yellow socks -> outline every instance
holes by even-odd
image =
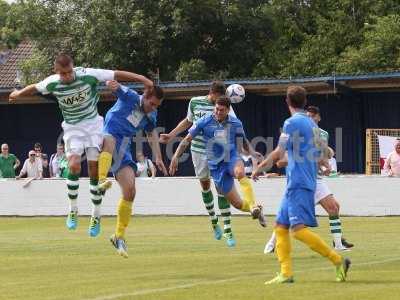
[[[339,265],[342,261],[342,257],[333,250],[316,234],[307,228],[302,229],[294,232],[293,234],[294,238],[306,244],[314,251],[329,259],[334,265]]]
[[[98,159],[98,166],[99,178],[99,182],[103,182],[107,177],[107,176],[112,164],[112,154],[107,152],[101,152]]]
[[[241,209],[243,211],[250,212],[250,210],[254,205],[255,207],[255,198],[253,188],[251,182],[248,177],[244,177],[239,180],[240,187],[243,195],[243,201]]]
[[[289,230],[281,227],[276,227],[274,231],[275,231],[276,237],[276,248],[275,248],[278,259],[280,263],[281,269],[281,274],[285,276],[285,277],[289,277],[293,276],[292,266],[292,262],[290,254],[291,252],[291,243],[290,239]]]
[[[119,202],[118,209],[117,221],[116,230],[116,237],[119,238],[124,238],[125,230],[127,227],[129,223],[131,217],[132,211],[132,206],[133,202],[124,200],[122,197]]]

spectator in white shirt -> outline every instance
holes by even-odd
[[[20,172],[20,174],[15,179],[19,179],[25,175],[28,177],[34,178],[41,179],[43,178],[42,173],[43,170],[42,165],[42,161],[41,159],[36,157],[36,153],[34,150],[30,150],[32,151],[29,151],[29,158],[25,160],[23,167]]]
[[[395,150],[389,153],[386,160],[383,168],[384,170],[390,177],[395,176],[400,176],[400,140],[397,140],[396,144],[395,145]]]
[[[42,161],[42,165],[43,171],[42,169],[42,174],[44,178],[50,178],[49,167],[48,155],[42,152],[42,148],[43,149],[41,144],[37,142],[37,143],[34,144],[34,149],[36,153],[37,158],[40,158]]]
[[[137,167],[137,171],[136,173],[137,177],[150,177],[154,178],[156,175],[156,169],[154,165],[151,160],[144,156],[142,152],[137,152],[136,155],[137,163],[136,161]]]

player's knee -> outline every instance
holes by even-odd
[[[210,190],[210,180],[201,180],[200,183],[203,191],[207,191]]]
[[[125,200],[130,201],[132,202],[134,199],[136,194],[136,190],[134,186],[130,186],[130,187],[125,188],[123,192],[124,198]]]
[[[241,179],[245,177],[245,173],[243,169],[239,168],[238,168],[236,169],[235,170],[235,176],[237,179]]]
[[[335,200],[336,205],[336,209],[338,212],[339,214],[340,208],[340,204],[336,201]]]
[[[337,215],[339,214],[339,210],[337,205],[334,203],[329,203],[329,205],[327,205],[326,209],[328,214],[331,215]]]
[[[75,175],[80,174],[81,170],[81,166],[79,162],[75,160],[71,160],[69,163],[69,169],[70,173],[74,174]]]

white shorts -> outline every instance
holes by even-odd
[[[76,124],[68,124],[64,122],[62,123],[62,127],[64,131],[63,139],[65,144],[65,148],[67,157],[74,155],[81,155],[85,152],[87,148],[92,148],[99,153],[100,153],[102,147],[103,139],[103,117],[98,116],[94,118],[89,120],[84,120]],[[96,160],[92,153],[89,160]]]
[[[317,179],[317,183],[316,188],[314,199],[315,205],[316,205],[323,199],[330,195],[333,195],[333,193],[332,193],[327,185],[324,180],[320,179]]]
[[[209,179],[210,177],[210,171],[208,165],[206,154],[202,154],[194,151],[191,151],[192,159],[196,176],[201,180],[204,179]]]

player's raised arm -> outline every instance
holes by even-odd
[[[189,121],[186,117],[185,119],[181,120],[179,124],[170,132],[166,134],[161,134],[160,137],[160,143],[166,144],[168,143],[174,138],[182,132],[186,130],[192,126],[193,122]]]
[[[169,172],[172,177],[176,172],[178,169],[178,161],[180,157],[184,152],[186,149],[190,144],[193,138],[191,134],[189,133],[180,143],[178,147],[175,152],[175,153],[171,160],[169,168]]]
[[[147,137],[150,145],[154,154],[155,154],[156,159],[155,161],[156,165],[160,171],[162,171],[165,176],[167,176],[168,172],[165,166],[163,161],[159,143],[159,138],[157,130],[156,131],[155,129],[150,132],[147,133]]]
[[[123,82],[127,81],[132,82],[130,81],[138,82],[142,83],[144,85],[145,89],[148,89],[153,87],[153,82],[145,76],[141,75],[131,72],[124,71],[120,71],[116,70],[118,71],[114,71],[114,79],[118,81]]]
[[[193,110],[192,99],[189,103],[188,107],[187,116],[182,120],[179,123],[170,133],[160,135],[160,142],[166,144],[168,143],[174,138],[182,132],[190,128],[193,124],[194,118],[194,114]]]
[[[18,100],[18,98],[20,98],[26,96],[31,96],[38,92],[38,91],[35,84],[30,84],[32,85],[29,85],[20,90],[14,90],[9,96],[9,101],[12,102]]]
[[[275,163],[284,157],[285,153],[285,149],[278,145],[267,157],[266,159],[261,162],[253,172],[251,176],[252,179],[256,181],[261,173],[266,172],[272,168]]]

